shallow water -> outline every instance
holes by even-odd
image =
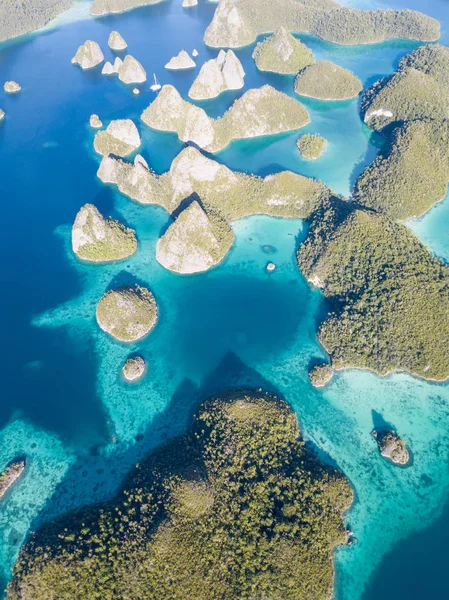
[[[76,20],[0,46],[0,72],[3,79],[16,79],[24,86],[21,95],[0,98],[7,117],[0,127],[1,185],[4,224],[0,238],[4,291],[0,299],[4,320],[2,361],[3,401],[0,405],[0,467],[23,452],[29,457],[29,469],[0,505],[0,568],[5,580],[27,531],[52,515],[109,496],[128,468],[151,447],[183,430],[195,405],[205,394],[236,385],[258,385],[283,394],[297,412],[305,437],[349,476],[357,496],[347,520],[360,543],[337,551],[337,600],[391,595],[407,565],[419,564],[425,577],[431,578],[435,598],[446,590],[444,573],[424,568],[447,551],[445,535],[435,535],[436,522],[448,531],[449,509],[444,509],[449,480],[449,386],[426,383],[401,374],[383,378],[361,371],[341,372],[324,392],[313,389],[306,378],[310,361],[322,354],[315,337],[316,325],[324,308],[320,292],[311,289],[296,267],[293,253],[307,232],[301,221],[254,217],[234,223],[236,242],[223,264],[206,274],[184,277],[167,272],[155,261],[155,243],[170,218],[162,208],[139,206],[102,184],[95,175],[99,160],[92,148],[93,133],[87,121],[93,111],[104,120],[133,117],[143,135],[143,155],[157,172],[165,171],[183,146],[174,135],[149,131],[139,121],[139,115],[154,96],[144,85],[138,98],[117,81],[69,64],[78,46],[88,38],[98,40],[108,59],[114,56],[105,46],[110,29],[118,29],[149,73],[156,72],[162,83],[173,83],[185,97],[196,72],[170,73],[162,67],[180,49],[199,49],[198,65],[218,52],[205,48],[201,37],[216,7],[207,3],[185,11],[176,1],[98,20]],[[286,169],[321,179],[347,197],[358,173],[371,161],[384,141],[360,122],[357,101],[328,104],[304,99],[312,121],[303,131],[318,132],[331,142],[322,159],[312,164],[300,158],[295,145],[298,133],[233,143],[216,157],[230,167],[262,175]],[[140,248],[134,257],[110,266],[81,265],[70,250],[70,226],[81,204],[92,201],[103,212],[120,218],[136,229]],[[153,333],[136,345],[117,344],[97,328],[94,316],[96,303],[105,290],[119,283],[138,280],[151,288],[160,306],[160,320]],[[308,36],[300,36],[313,50],[317,59],[327,58],[353,70],[366,85],[393,71],[399,59],[418,44],[400,41],[344,49]],[[380,459],[370,431],[380,417],[395,425],[411,444],[413,466],[400,470]],[[447,199],[410,226],[435,253],[449,260],[449,203]],[[270,83],[292,95],[293,78],[258,74],[251,58],[252,47],[237,51],[247,72],[244,89]],[[146,378],[138,385],[125,385],[119,370],[128,353],[139,350],[150,364]],[[201,103],[212,117],[220,115],[244,91],[224,93],[218,100]],[[443,41],[448,44],[449,10],[444,0],[431,0],[425,11],[444,20]],[[398,5],[418,8],[416,0],[396,0]],[[418,585],[407,592],[409,598],[423,597]],[[268,275],[264,269],[268,261],[276,262],[277,270]],[[263,245],[275,246],[275,254],[265,254]],[[428,562],[422,560],[420,546],[425,546]]]

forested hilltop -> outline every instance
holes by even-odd
[[[17,37],[35,30],[41,28],[58,15],[73,6],[73,0],[0,0],[0,42]]]
[[[23,548],[8,589],[8,600],[120,599],[133,598],[153,600],[226,600],[264,598],[288,600],[329,599],[333,585],[333,549],[348,540],[342,517],[353,499],[352,488],[341,473],[321,464],[301,440],[296,416],[286,403],[260,391],[234,391],[224,396],[210,399],[199,408],[189,432],[153,453],[131,473],[121,493],[111,502],[86,509],[44,526]]]

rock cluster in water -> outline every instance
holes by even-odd
[[[0,500],[4,496],[9,489],[14,485],[24,472],[26,465],[25,460],[21,459],[19,460],[15,460],[9,464],[5,469],[0,475]]]
[[[103,155],[107,155],[111,154],[122,157],[128,155],[139,147],[141,143],[140,135],[135,124],[129,119],[111,120],[106,130],[96,133],[94,140],[94,148],[96,152]]]
[[[303,69],[298,75],[295,81],[295,92],[300,95],[323,100],[347,100],[357,97],[363,88],[361,81],[350,71],[329,61],[319,61]]]
[[[6,81],[4,85],[4,91],[9,94],[12,94],[20,92],[22,88],[21,87],[17,82],[13,81]]]
[[[102,74],[107,75],[117,75],[119,74],[119,70],[124,61],[118,57],[116,57],[114,63],[112,64],[111,62],[107,61],[104,65],[102,70]]]
[[[128,358],[122,368],[122,372],[123,376],[126,381],[131,382],[139,380],[144,374],[146,370],[146,364],[144,359],[140,356],[133,356]]]
[[[267,85],[257,89],[248,90],[244,95],[235,101],[221,119],[211,119],[203,109],[184,101],[174,86],[166,85],[142,115],[143,122],[156,130],[176,132],[183,142],[193,142],[201,148],[210,152],[222,151],[233,139],[243,139],[276,134],[298,129],[309,123],[310,119],[307,110],[297,101]]]
[[[207,270],[221,261],[227,253],[234,239],[233,232],[224,220],[218,218],[215,214],[211,219],[197,201],[193,201],[190,205],[179,214],[175,221],[157,242],[156,257],[158,262],[168,269],[177,273],[188,274],[196,273]]]
[[[147,78],[146,72],[140,62],[130,55],[126,55],[118,69],[118,76],[121,81],[126,84],[136,84],[145,82]]]
[[[96,313],[96,319],[101,329],[116,339],[123,342],[133,342],[147,335],[156,324],[158,311],[155,299],[152,293],[146,288],[136,285],[135,287],[124,286],[109,291],[102,297],[97,306]]]
[[[171,70],[183,70],[188,69],[195,68],[196,64],[193,60],[185,50],[181,50],[178,55],[170,59],[170,60],[165,66],[166,69]]]
[[[215,98],[223,92],[227,90],[236,90],[244,87],[244,82],[245,72],[239,60],[232,50],[225,51],[221,50],[216,59],[210,60],[203,64],[197,77],[188,92],[189,97],[195,100],[201,100]]]
[[[109,36],[108,41],[108,45],[112,50],[119,51],[125,50],[127,48],[127,44],[126,42],[119,32],[115,31],[112,31]]]
[[[404,466],[408,464],[410,460],[409,453],[405,441],[395,432],[391,430],[383,431],[373,430],[372,435],[376,439],[380,453],[383,457],[398,465]]]
[[[75,55],[71,60],[72,64],[78,64],[83,70],[92,68],[96,66],[104,61],[104,56],[102,51],[100,47],[97,42],[91,40],[87,40],[84,44],[79,47]]]
[[[256,45],[253,55],[257,68],[262,71],[268,71],[283,74],[296,74],[307,66],[314,63],[315,61],[312,51],[305,45],[287,31],[284,27],[280,27],[275,33]]]
[[[97,129],[101,128],[104,125],[97,114],[92,114],[90,117],[89,123],[92,128]]]
[[[72,228],[72,248],[75,254],[80,258],[87,261],[100,263],[120,260],[131,256],[137,249],[137,242],[134,230],[128,228],[118,221],[110,218],[106,219],[93,204],[86,204],[79,210]]]

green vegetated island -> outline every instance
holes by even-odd
[[[73,0],[0,0],[0,42],[17,37],[36,30],[46,25],[49,21],[70,8],[73,4]]]
[[[367,125],[378,131],[386,133],[389,137],[387,144],[373,163],[359,177],[354,190],[354,198],[372,208],[398,219],[405,219],[422,215],[434,204],[445,197],[449,178],[449,47],[437,45],[427,45],[419,48],[402,58],[395,74],[379,81],[366,91],[362,99],[362,114]]]
[[[205,32],[204,40],[207,45],[214,47],[241,47],[253,43],[259,35],[273,32],[282,27],[291,32],[313,34],[327,41],[343,45],[349,45],[375,43],[388,39],[401,38],[428,42],[438,40],[440,29],[438,21],[418,12],[410,10],[361,10],[339,5],[335,0],[278,0],[274,2],[268,0],[221,0],[217,8],[212,21]]]
[[[332,594],[334,576],[333,550],[348,540],[343,517],[353,498],[352,489],[342,473],[322,464],[301,439],[296,416],[285,402],[260,391],[239,390],[210,399],[201,405],[188,433],[152,453],[131,472],[120,493],[110,502],[87,508],[44,525],[22,549],[8,588],[8,600],[147,598],[154,600],[193,599],[201,600],[270,598],[327,600]]]

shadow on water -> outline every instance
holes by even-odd
[[[208,397],[231,389],[242,388],[263,389],[282,398],[278,389],[255,370],[249,367],[234,353],[230,351],[224,357],[204,378],[199,386],[186,378],[182,381],[173,394],[167,409],[156,415],[145,431],[138,433],[135,437],[135,443],[127,449],[121,449],[118,445],[116,453],[108,458],[99,454],[97,446],[92,447],[90,456],[79,458],[59,485],[31,527],[33,531],[45,522],[70,510],[105,500],[113,495],[131,468],[157,446],[183,433],[187,428],[199,404]]]
[[[373,409],[371,412],[373,424],[373,429],[377,431],[384,431],[389,430],[396,431],[396,429],[391,423],[387,422],[379,412]]]

